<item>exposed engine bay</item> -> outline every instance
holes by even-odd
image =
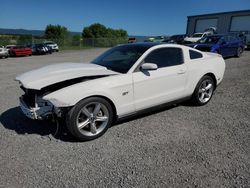
[[[20,98],[20,105],[22,110],[25,115],[31,119],[37,119],[39,120],[48,119],[54,116],[61,117],[64,112],[67,111],[67,108],[60,108],[60,109],[53,106],[53,104],[49,101],[43,99],[43,97],[53,92],[72,85],[94,79],[101,78],[106,76],[108,75],[102,75],[100,76],[93,76],[77,78],[64,81],[47,86],[41,89],[42,90],[27,89],[21,85],[20,87],[24,92],[24,96],[23,94]]]

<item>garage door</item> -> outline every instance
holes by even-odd
[[[217,28],[217,23],[218,19],[200,19],[196,20],[195,32],[204,32],[204,30],[210,27],[214,27]]]
[[[248,16],[238,16],[232,17],[230,31],[250,31],[250,15]]]

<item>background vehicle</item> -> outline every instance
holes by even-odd
[[[51,41],[47,41],[45,42],[44,43],[44,44],[50,47],[52,51],[54,51],[58,52],[59,51],[59,47],[55,42]]]
[[[147,38],[144,42],[163,42],[165,40],[169,38],[165,36],[157,36],[155,37],[151,37]]]
[[[245,44],[244,43],[240,38],[231,36],[232,35],[228,35],[224,34],[226,35],[213,35],[205,37],[199,40],[197,43],[189,45],[190,46],[199,50],[204,51],[218,53],[222,55],[223,57],[236,56],[238,57],[243,53]]]
[[[136,38],[135,37],[131,37],[128,39],[128,43],[135,43],[136,42]]]
[[[52,47],[46,44],[42,44],[46,47],[44,48],[47,48],[48,53],[51,54],[53,53]]]
[[[27,47],[32,48],[32,54],[34,55],[38,55],[51,54],[52,52],[52,51],[51,47],[48,46],[44,44],[29,44],[31,45],[27,45]]]
[[[15,47],[11,47],[9,50],[9,52],[10,56],[14,57],[15,56],[31,56],[32,54],[32,49],[28,47],[22,46],[13,46]]]
[[[98,137],[105,133],[105,132],[115,119],[136,113],[151,107],[171,102],[176,103],[176,101],[185,100],[192,98],[193,103],[197,105],[206,105],[211,99],[214,91],[218,84],[222,81],[225,68],[225,62],[219,54],[201,52],[195,49],[181,45],[171,44],[147,43],[132,43],[134,44],[121,45],[113,48],[98,57],[90,63],[67,63],[51,65],[32,71],[26,73],[17,77],[16,80],[20,82],[22,88],[25,93],[20,99],[21,109],[26,116],[32,119],[47,119],[49,116],[61,118],[66,118],[66,123],[69,130],[75,137],[81,140],[90,140]]]
[[[17,45],[6,45],[5,47],[7,50],[9,54],[9,49],[16,46]]]
[[[250,31],[244,31],[240,32],[230,32],[229,35],[231,35],[237,38],[240,38],[245,44],[245,48],[250,49]]]
[[[9,57],[9,55],[8,50],[3,46],[0,46],[0,58],[4,58],[2,57],[7,58]]]
[[[185,36],[184,41],[190,43],[194,43],[201,39],[202,38],[206,37],[207,36],[211,35],[211,32],[206,32],[202,33],[195,33],[190,37],[186,37]]]
[[[181,34],[177,35],[173,35],[168,39],[161,41],[163,42],[172,43],[183,44],[184,40],[185,37],[186,39],[187,35],[185,34]]]

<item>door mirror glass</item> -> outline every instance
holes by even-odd
[[[141,70],[157,70],[158,68],[158,66],[156,64],[152,63],[145,63],[141,65]]]

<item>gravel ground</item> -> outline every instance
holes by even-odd
[[[60,52],[50,55],[3,59],[0,59],[0,179],[0,187],[143,187],[250,187],[250,82],[250,51],[245,51],[241,58],[226,58],[226,70],[224,80],[216,92],[210,103],[202,107],[195,107],[182,104],[165,108],[160,110],[123,121],[112,127],[101,138],[88,142],[76,142],[62,130],[57,137],[53,136],[57,126],[49,122],[35,122],[24,117],[18,107],[18,98],[22,93],[14,79],[16,75],[38,67],[57,62],[81,62],[88,61],[106,49],[93,49],[91,50]]]

